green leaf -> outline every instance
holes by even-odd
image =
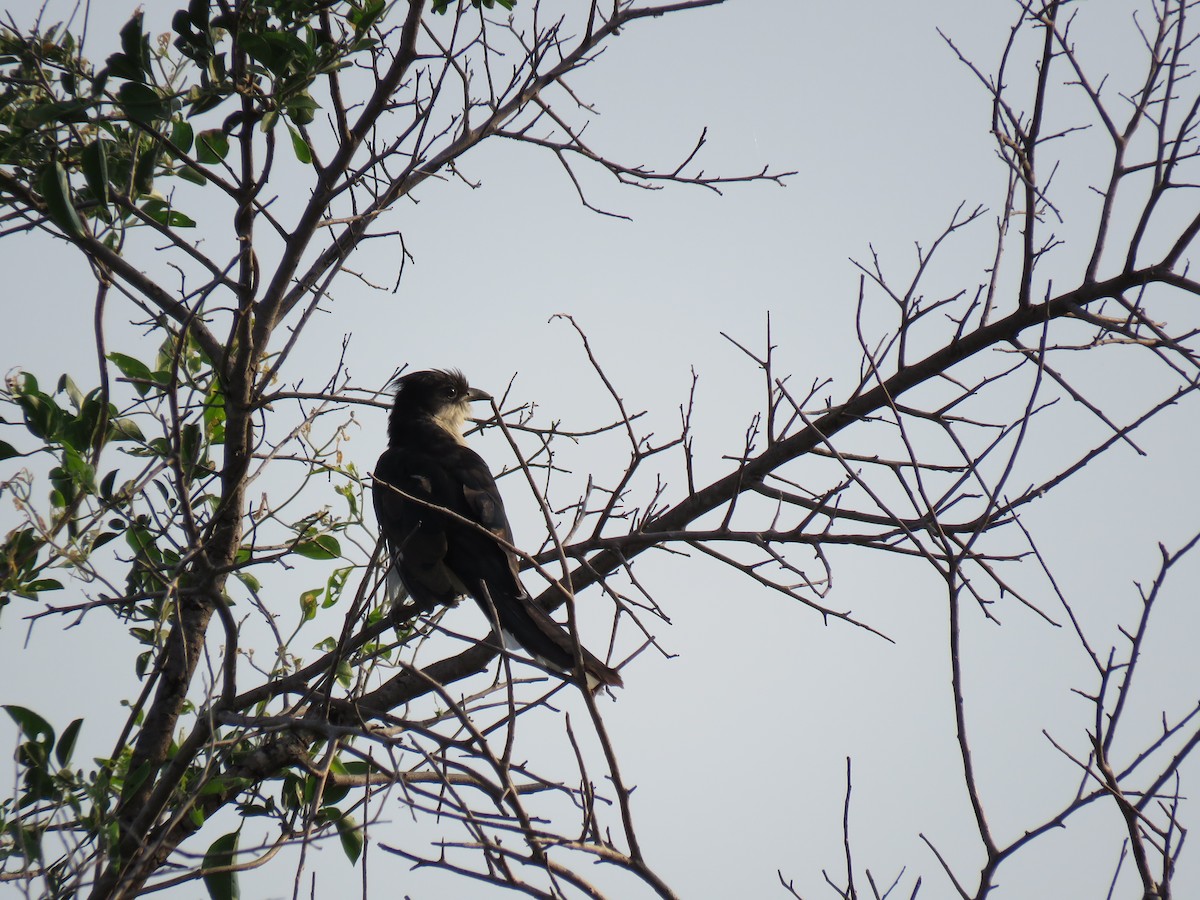
[[[153,191],[154,180],[161,156],[161,145],[156,141],[149,146],[144,146],[138,158],[134,169],[133,188],[136,196],[147,195]]]
[[[288,99],[287,104],[287,115],[298,125],[309,125],[314,119],[316,110],[321,108],[319,103],[307,91],[303,91]]]
[[[3,705],[4,709],[17,725],[24,736],[41,747],[48,754],[55,744],[55,734],[48,722],[37,713],[24,707],[13,705]]]
[[[139,78],[149,70],[149,40],[143,30],[143,13],[139,9],[120,30],[121,45],[124,58],[132,68],[135,77]]]
[[[141,207],[142,211],[161,224],[170,227],[196,227],[196,222],[184,213],[171,208],[162,200],[154,198],[145,202]]]
[[[352,484],[344,484],[335,486],[335,491],[346,499],[349,508],[350,516],[355,519],[358,515],[358,499],[355,488]]]
[[[211,444],[224,444],[226,430],[225,425],[226,419],[224,398],[218,378],[212,378],[204,403],[203,418],[206,436]]]
[[[304,786],[300,779],[288,771],[284,776],[280,792],[281,800],[285,807],[291,809],[300,809],[309,802],[305,795]]]
[[[321,593],[321,589],[311,589],[300,594],[300,602],[302,613],[302,621],[311,621],[315,616],[317,608],[317,600]]]
[[[27,596],[31,595],[35,598],[38,593],[43,591],[62,590],[64,585],[56,579],[38,579],[31,582],[25,586],[23,593]]]
[[[96,489],[95,480],[95,468],[83,458],[81,453],[72,446],[64,446],[64,467],[67,474],[76,486],[89,493],[95,493]]]
[[[223,89],[218,84],[224,80],[224,56],[215,56],[209,59],[207,67],[207,73],[211,82],[216,82],[217,86],[209,85],[202,88],[200,85],[194,85],[188,90],[185,102],[189,105],[190,109],[188,114],[189,118],[199,115],[219,106],[232,91],[228,89]]]
[[[78,100],[70,101],[41,103],[29,111],[27,123],[35,127],[51,123],[79,123],[87,120],[88,103]]]
[[[240,893],[236,872],[221,872],[211,873],[207,870],[229,866],[233,864],[238,845],[239,833],[235,831],[217,838],[210,846],[205,854],[202,866],[202,874],[209,897],[213,900],[238,900]]]
[[[107,358],[128,378],[134,381],[135,390],[143,397],[150,388],[149,382],[153,380],[149,368],[139,360],[121,353],[111,352]]]
[[[325,592],[326,598],[322,604],[322,608],[329,608],[337,603],[354,568],[354,566],[337,568],[333,571],[327,581]]]
[[[65,767],[69,764],[80,729],[83,723],[83,719],[75,719],[68,726],[59,740],[55,755],[60,765]]]
[[[11,458],[16,457],[21,455],[12,445],[4,441],[0,440],[0,461]]]
[[[141,442],[145,442],[145,437],[137,423],[132,418],[119,418],[110,421],[110,430],[111,438],[115,440],[129,440]]]
[[[125,539],[127,544],[138,556],[148,558],[155,562],[159,561],[160,557],[154,538],[148,530],[138,523],[125,530]]]
[[[192,23],[199,29],[206,29],[209,25],[210,13],[208,0],[189,0],[188,9],[188,16]]]
[[[235,794],[255,783],[253,779],[246,777],[240,777],[228,775],[219,775],[212,778],[203,784],[199,791],[199,796],[212,796],[224,793],[229,794]]]
[[[200,426],[195,423],[188,423],[183,427],[180,437],[180,455],[185,475],[190,479],[196,475],[195,470],[198,466],[202,468],[207,461],[204,458],[205,445]]]
[[[203,131],[196,137],[196,157],[203,164],[214,164],[221,161],[228,155],[230,147],[228,137],[220,128]]]
[[[294,547],[294,552],[309,559],[320,560],[329,560],[339,558],[340,554],[340,544],[334,536],[326,534],[308,540],[302,541]]]
[[[102,401],[100,389],[98,387],[75,403],[79,413],[74,420],[65,424],[62,430],[64,442],[80,450],[91,450],[100,439],[108,435],[101,435],[101,425],[107,414],[115,412],[115,408]],[[71,389],[75,390],[72,382],[67,379]]]
[[[31,433],[43,440],[56,440],[58,436],[59,422],[68,415],[56,405],[52,399],[38,389],[37,380],[27,373],[22,373],[24,377],[14,390],[14,398],[24,413],[26,426]]]
[[[258,35],[263,47],[268,49],[264,56],[268,58],[271,64],[277,67],[280,74],[285,74],[290,70],[307,67],[313,63],[312,51],[306,43],[296,35],[288,31],[265,30]]]
[[[6,844],[10,846],[15,845],[21,848],[23,857],[30,860],[41,859],[43,855],[42,840],[44,832],[37,828],[28,828],[21,825],[20,821],[13,821],[5,831]],[[9,852],[6,847],[6,857]]]
[[[104,141],[97,139],[86,145],[82,152],[81,166],[86,181],[93,197],[103,206],[107,206],[111,202],[107,152],[104,146]]]
[[[349,815],[343,815],[336,819],[334,823],[338,833],[344,853],[352,864],[356,864],[361,854],[364,842],[362,831],[353,817]]]
[[[83,224],[71,200],[71,193],[67,173],[62,164],[56,161],[43,170],[39,186],[42,195],[47,207],[47,213],[52,222],[68,235],[75,238],[80,238],[84,236]]]
[[[119,532],[103,531],[96,536],[92,543],[92,549],[94,550],[98,549],[117,537]]]
[[[84,400],[84,396],[72,378],[67,373],[60,376],[56,389],[56,393],[66,393],[73,407],[77,411],[81,410]]]
[[[192,149],[194,133],[191,124],[181,119],[173,123],[170,135],[171,151],[176,152],[187,153]]]
[[[330,781],[326,782],[322,795],[322,802],[325,807],[322,812],[333,812],[338,818],[342,815],[341,811],[332,807],[350,794],[350,786],[346,784],[335,784]],[[337,776],[344,776],[348,774],[346,766],[342,763],[341,759],[335,756],[330,762],[330,774]]]
[[[36,566],[36,555],[44,543],[36,536],[35,531],[31,528],[23,530],[10,532],[0,549],[0,573],[9,574],[14,571],[33,573],[31,567]]]
[[[354,26],[356,35],[362,36],[380,17],[386,9],[386,0],[366,0],[359,8],[351,9],[348,14],[347,19]]]
[[[166,116],[169,106],[165,99],[152,87],[136,81],[123,83],[116,94],[118,104],[130,120],[140,123],[152,124]]]
[[[294,152],[298,160],[305,165],[311,165],[313,161],[312,153],[310,147],[299,132],[289,124],[287,125],[290,134]]]
[[[193,167],[184,165],[172,170],[172,174],[188,182],[202,186],[207,184],[207,178],[201,173]]]
[[[261,585],[258,579],[253,575],[247,572],[239,571],[234,574],[249,590],[256,593],[261,590]]]

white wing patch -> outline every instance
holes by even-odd
[[[556,672],[562,675],[571,675],[573,670],[564,668],[555,664],[543,657],[524,648],[508,630],[501,628],[501,634],[505,648],[510,651],[520,651],[528,655],[544,668],[552,672]],[[588,690],[593,691],[601,682],[589,672],[585,672],[586,681]]]
[[[390,604],[394,607],[400,605],[408,598],[409,594],[403,583],[399,574],[399,553],[387,570],[385,581],[385,595]]]

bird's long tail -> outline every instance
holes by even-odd
[[[548,669],[567,676],[574,676],[577,667],[574,642],[570,633],[557,623],[526,593],[498,599],[497,603],[484,593],[486,598],[479,603],[488,617],[498,624],[506,646],[519,647]],[[622,687],[624,683],[618,671],[606,665],[586,649],[581,647],[584,679],[587,689],[594,692],[604,686]]]

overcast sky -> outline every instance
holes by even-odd
[[[1006,178],[990,135],[990,99],[937,33],[938,27],[987,72],[995,68],[1017,5],[1006,0],[828,3],[749,0],[630,27],[574,85],[600,111],[587,133],[593,146],[625,162],[672,168],[708,127],[703,167],[714,173],[797,170],[784,189],[770,184],[642,192],[592,172],[585,181],[592,203],[633,221],[588,212],[554,158],[514,144],[490,143],[462,166],[475,191],[457,180],[427,183],[396,215],[414,259],[396,294],[368,290],[351,277],[336,283],[332,313],[307,335],[287,374],[322,384],[346,334],[355,383],[378,388],[399,365],[462,368],[476,386],[498,393],[515,375],[516,391],[568,425],[592,425],[610,412],[572,329],[551,315],[573,314],[626,399],[661,434],[670,434],[696,371],[699,478],[722,475],[762,397],[757,371],[721,333],[760,349],[769,312],[780,364],[801,384],[832,376],[834,400],[853,384],[860,358],[853,329],[859,274],[849,259],[868,259],[871,245],[898,276],[912,271],[915,243],[934,239],[961,203],[998,208]],[[953,736],[943,588],[924,563],[833,550],[835,588],[828,601],[889,635],[895,643],[834,623],[709,563],[648,557],[639,569],[673,619],[658,635],[674,659],[645,653],[624,671],[626,688],[603,704],[627,780],[638,785],[634,808],[648,860],[683,897],[780,896],[777,869],[807,898],[831,897],[820,870],[843,880],[841,821],[846,757],[853,757],[855,861],[907,897],[919,874],[922,899],[954,896],[922,833],[967,877],[982,863]],[[1070,800],[1079,774],[1047,741],[1043,728],[1084,755],[1090,708],[1071,691],[1094,688],[1086,658],[1070,634],[1012,603],[1000,603],[1001,628],[972,611],[965,624],[968,706],[982,788],[998,837],[1008,840]],[[1175,411],[1140,441],[1147,458],[1122,448],[1025,514],[1063,589],[1081,607],[1104,651],[1138,615],[1137,582],[1154,578],[1160,541],[1174,550],[1196,530],[1195,412]],[[84,742],[96,754],[110,746],[129,687],[129,661],[106,650],[122,631],[96,616],[69,632],[43,622],[28,637],[16,604],[4,610],[0,638],[0,700],[39,709],[58,726],[87,714]],[[7,296],[0,364],[35,372],[45,385],[65,370],[94,379],[90,283],[83,265],[41,238],[0,241]],[[1102,897],[1123,837],[1116,809],[1097,806],[1069,828],[1044,840],[1001,870],[1002,898]],[[1162,609],[1136,714],[1150,729],[1164,710],[1176,717],[1196,701],[1197,565],[1188,563]],[[1137,42],[1126,3],[1083,4],[1078,36],[1089,60],[1121,70]],[[371,876],[394,897],[494,896],[486,888],[415,872],[374,849]],[[974,288],[989,260],[992,225],[984,225],[943,263],[938,284]],[[1061,174],[1077,215],[1064,234],[1097,212],[1086,185],[1104,161],[1079,137],[1080,160]],[[345,449],[367,471],[385,444],[384,416],[366,412]],[[316,897],[333,897],[356,877],[333,845],[318,851]],[[1122,410],[1138,398],[1140,373],[1098,371],[1091,383]],[[243,897],[291,896],[287,865],[246,875]],[[528,498],[508,497],[518,544],[537,544],[541,521]],[[135,4],[104,0],[90,27],[115,33]],[[1079,419],[1066,415],[1030,438],[1049,455]],[[1175,896],[1200,892],[1200,870],[1185,849]],[[385,270],[395,246],[367,246],[351,268]],[[501,439],[488,435],[478,446],[497,470],[511,460]],[[377,840],[407,841],[413,826],[398,812]],[[1054,605],[1044,580],[1027,570],[1017,579]],[[480,631],[468,603],[452,614],[463,631]],[[580,458],[576,466],[612,472],[613,460]],[[114,322],[112,332],[136,347],[136,331]],[[1118,896],[1137,896],[1128,866]],[[1074,272],[1070,245],[1053,264]],[[2,721],[0,745],[11,745],[12,729]],[[539,752],[534,724],[524,753]],[[195,885],[166,896],[196,897]],[[5,503],[0,528],[15,524]]]

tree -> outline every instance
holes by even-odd
[[[113,617],[137,644],[127,663],[139,680],[109,756],[84,769],[72,754],[81,719],[57,732],[41,713],[10,705],[20,735],[18,789],[4,807],[5,878],[47,896],[120,897],[203,878],[211,896],[234,896],[237,874],[298,843],[297,895],[308,847],[333,834],[356,861],[368,840],[408,861],[543,896],[673,892],[635,828],[634,803],[599,699],[581,695],[483,640],[392,611],[380,584],[378,539],[364,508],[370,478],[343,452],[354,412],[387,406],[387,395],[352,383],[345,357],[329,364],[320,390],[297,348],[319,317],[337,311],[335,284],[380,280],[350,267],[370,240],[389,243],[398,286],[411,250],[395,206],[432,178],[462,177],[477,147],[506,139],[561,163],[586,207],[610,214],[590,188],[593,169],[636,187],[784,180],[782,169],[714,177],[699,167],[703,136],[684,160],[660,170],[621,162],[583,138],[592,110],[574,83],[615,35],[716,2],[580,4],[566,17],[537,2],[194,2],[173,15],[169,39],[155,41],[140,12],[120,30],[120,46],[98,67],[85,60],[74,24],[5,29],[0,176],[7,235],[44,231],[86,259],[94,277],[98,386],[83,391],[78,370],[47,391],[32,373],[12,374],[6,396],[19,422],[1,449],[12,467],[5,486],[22,519],[4,540],[5,624],[19,608],[41,628]],[[543,518],[544,541],[522,559],[542,603],[575,619],[607,608],[616,662],[657,649],[657,625],[679,600],[651,589],[632,567],[655,549],[707,559],[842,626],[886,637],[882,624],[833,603],[834,560],[890,554],[929,568],[941,585],[955,744],[982,864],[967,869],[925,840],[963,897],[990,895],[1006,865],[1059,828],[1102,806],[1124,830],[1131,867],[1145,896],[1168,896],[1183,835],[1181,778],[1200,735],[1193,710],[1127,736],[1130,697],[1168,577],[1200,537],[1169,548],[1120,644],[1101,650],[1087,610],[1056,590],[1027,510],[1179,405],[1194,402],[1197,333],[1181,300],[1200,292],[1187,267],[1200,213],[1190,198],[1198,101],[1190,83],[1194,30],[1184,1],[1142,9],[1143,71],[1113,88],[1076,44],[1071,4],[1014,4],[1014,23],[995,71],[962,58],[988,98],[1006,187],[991,211],[965,203],[900,277],[875,253],[859,264],[857,378],[845,383],[785,369],[769,325],[762,349],[736,342],[762,380],[761,403],[720,474],[696,446],[696,396],[682,398],[678,434],[656,438],[573,319],[585,356],[610,395],[614,417],[569,430],[517,395],[502,397],[487,423],[517,461],[501,485],[532,497]],[[1071,800],[1008,836],[993,825],[971,735],[965,640],[975,618],[1000,620],[1013,602],[1073,632],[1094,671],[1078,689],[1093,707],[1091,733],[1054,738],[1079,785]],[[1112,412],[1087,383],[1094,357],[1108,365],[1161,367],[1134,411]],[[1059,184],[1085,138],[1108,154],[1096,211]],[[943,287],[939,265],[994,224],[979,281]],[[1041,422],[1065,415],[1068,400],[1108,429],[1096,442],[1082,427],[1046,453]],[[576,761],[571,773],[517,742],[520,731],[550,721]],[[871,871],[852,864],[850,763],[846,763],[845,876],[825,878],[841,897],[857,896]],[[432,849],[387,829],[399,810],[456,827]],[[607,447],[609,467],[580,481],[570,470],[574,442]],[[111,346],[113,300],[150,336]],[[888,891],[913,896],[935,876],[900,873]],[[595,882],[595,860],[627,877]]]

